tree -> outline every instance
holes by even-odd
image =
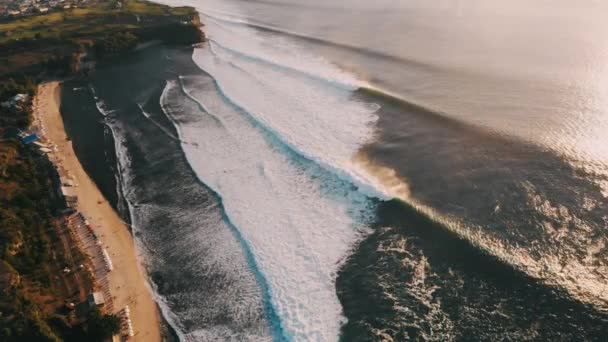
[[[120,330],[120,319],[118,316],[109,314],[107,315],[102,315],[98,308],[94,308],[94,309],[90,311],[87,317],[86,328],[88,340],[91,341],[98,341],[100,342],[110,338],[115,334],[117,334]]]

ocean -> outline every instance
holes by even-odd
[[[162,0],[169,5],[191,5],[199,10],[208,42],[192,49],[158,45],[141,49],[129,57],[104,63],[89,77],[66,81],[62,87],[62,112],[77,153],[86,168],[131,227],[164,318],[168,339],[187,341],[233,340],[238,341],[573,340],[602,340],[608,330],[608,109],[606,57],[606,4],[598,1],[488,1],[474,0],[416,1],[326,1],[266,0],[252,1]]]

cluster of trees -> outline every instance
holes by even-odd
[[[98,57],[103,57],[109,55],[114,55],[124,53],[132,50],[136,47],[138,43],[149,40],[160,40],[169,44],[186,45],[198,43],[204,41],[204,35],[197,25],[190,23],[174,22],[135,30],[131,32],[124,32],[105,36],[105,37],[96,41],[94,45],[94,51]]]
[[[138,35],[142,41],[149,40],[161,40],[168,44],[187,45],[199,43],[205,40],[204,34],[197,25],[192,22],[184,23],[171,23],[156,27],[153,27],[139,31]]]
[[[139,14],[133,14],[132,9],[122,10],[113,10],[93,15],[78,17],[73,18],[74,25],[62,26],[42,32],[40,28],[26,36],[16,39],[4,40],[0,47],[0,57],[7,57],[11,61],[8,65],[16,65],[12,69],[0,67],[1,76],[7,76],[19,74],[37,75],[43,72],[54,74],[61,76],[80,72],[80,57],[85,53],[90,53],[97,58],[124,53],[132,50],[140,42],[151,40],[160,40],[170,44],[192,44],[204,41],[204,36],[199,27],[199,19],[195,12],[186,14],[174,15],[168,12],[161,14],[156,13],[156,5],[147,4],[151,9],[145,8],[140,10]],[[96,22],[111,24],[115,25],[109,30],[100,30],[88,29],[86,23],[89,19]],[[10,58],[25,53],[29,56],[21,64],[18,59]],[[123,23],[125,28],[119,28]]]
[[[24,128],[30,124],[32,116],[31,102],[28,102],[20,106],[13,108],[0,107],[0,127],[15,126],[13,127]],[[5,81],[0,81],[0,102],[4,102],[17,94],[26,94],[30,95],[30,99],[36,92],[37,86],[34,80],[29,77],[18,79],[10,78]]]
[[[48,264],[51,260],[50,240],[49,233],[53,230],[54,218],[52,214],[53,202],[49,190],[49,176],[26,150],[25,146],[16,141],[4,142],[0,154],[0,257],[4,265],[3,272],[5,278],[8,271],[17,281],[4,282],[0,303],[2,314],[0,318],[0,340],[6,341],[19,340],[58,341],[59,339],[50,327],[39,305],[28,298],[21,278],[36,283],[43,288],[48,288],[50,284],[50,277]]]
[[[14,268],[21,274],[30,276],[43,283],[49,283],[49,274],[40,268],[49,262],[51,255],[49,244],[48,232],[53,230],[54,218],[52,213],[58,209],[60,204],[52,199],[54,194],[50,175],[44,166],[37,162],[32,154],[26,151],[26,147],[17,142],[7,143],[3,150],[0,168],[0,187],[1,191],[0,198],[0,241],[0,257]]]
[[[10,78],[4,81],[0,81],[0,101],[3,101],[17,94],[21,93],[25,93],[30,95],[34,95],[36,91],[37,87],[36,82],[30,77],[23,77],[21,78]]]
[[[97,309],[92,309],[88,314],[85,322],[72,326],[63,316],[51,314],[49,318],[42,312],[37,304],[29,300],[24,296],[22,291],[15,291],[17,295],[11,295],[13,300],[12,305],[18,309],[9,317],[0,316],[0,340],[7,342],[20,342],[24,341],[33,342],[100,342],[107,341],[120,330],[120,318],[115,315],[104,315]]]
[[[27,127],[30,123],[32,119],[32,111],[31,100],[13,108],[0,107],[0,128],[10,126],[21,128]],[[36,83],[31,77],[22,77],[18,79],[11,78],[3,82],[0,80],[0,102],[6,101],[17,94],[25,94],[30,95],[30,99],[36,92]]]
[[[39,297],[32,297],[31,293],[42,292],[53,295],[51,270],[60,268],[58,259],[53,258],[52,242],[58,240],[58,212],[64,206],[54,190],[53,179],[57,176],[52,174],[54,169],[48,160],[39,158],[34,150],[16,140],[0,141],[0,341],[47,341],[51,342],[70,341],[103,341],[120,330],[120,319],[113,315],[103,315],[97,310],[90,311],[85,322],[78,321],[71,323],[63,316],[45,311]]]
[[[135,48],[138,43],[138,38],[133,33],[127,32],[124,32],[111,35],[107,35],[103,38],[96,41],[94,46],[94,50],[98,57],[102,57],[108,55],[123,53],[131,50]]]
[[[98,309],[94,309],[88,312],[86,321],[82,324],[78,326],[74,335],[74,337],[78,338],[70,340],[77,341],[85,341],[100,342],[109,339],[111,336],[119,331],[121,322],[119,317],[115,315],[103,315]]]
[[[69,54],[57,54],[44,58],[41,64],[47,70],[55,74],[65,75],[77,72],[79,69],[79,53],[71,53]]]

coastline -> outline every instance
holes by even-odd
[[[76,186],[71,187],[72,193],[78,198],[77,209],[90,223],[96,233],[99,237],[112,260],[113,270],[106,275],[113,304],[113,312],[108,313],[116,314],[127,306],[130,310],[130,317],[134,331],[134,336],[129,339],[135,341],[161,341],[160,320],[160,312],[138,261],[135,243],[128,228],[102,194],[97,186],[85,171],[77,157],[73,149],[71,140],[67,140],[67,135],[59,108],[60,104],[59,89],[60,82],[55,81],[40,83],[34,102],[34,124],[40,127],[42,136],[51,144],[57,147],[50,157],[56,167],[61,168],[71,175]]]
[[[179,340],[248,340],[271,340],[264,299],[257,289],[256,276],[250,267],[231,226],[227,224],[218,199],[199,179],[186,158],[181,141],[176,140],[173,124],[161,106],[167,93],[167,84],[181,75],[204,75],[192,60],[193,48],[163,44],[123,56],[118,63],[102,63],[89,77],[66,80],[61,85],[61,111],[65,126],[82,165],[124,220],[132,225],[132,232],[140,251],[140,256],[161,312],[161,330],[163,338]],[[217,249],[224,251],[233,251],[220,265],[214,257]],[[233,302],[247,292],[247,301]],[[117,168],[121,170],[122,180],[117,178]],[[115,190],[117,199],[110,197]],[[120,189],[112,180],[119,181]]]

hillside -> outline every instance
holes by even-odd
[[[78,63],[83,56],[90,55],[94,57],[125,51],[133,48],[137,43],[149,40],[161,40],[167,43],[190,44],[202,41],[204,37],[199,29],[200,23],[198,15],[194,9],[187,7],[172,8],[167,6],[136,0],[95,3],[86,8],[77,8],[24,17],[12,20],[0,22],[0,78],[21,77],[25,75],[37,75],[42,72],[63,73],[78,71]]]

